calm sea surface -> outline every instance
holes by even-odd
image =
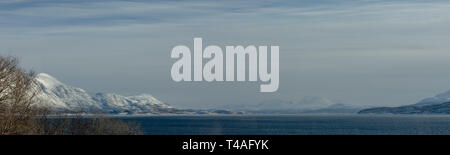
[[[217,135],[237,135],[244,134],[267,135],[333,135],[364,134],[450,134],[450,116],[385,116],[363,115],[291,115],[287,116],[156,116],[134,117],[119,117],[126,121],[134,121],[140,123],[143,129],[145,134],[156,135],[199,135]]]

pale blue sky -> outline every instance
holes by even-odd
[[[150,93],[164,101],[180,107],[213,107],[220,104],[234,104],[253,103],[268,99],[297,100],[304,96],[321,96],[352,105],[379,106],[411,104],[421,99],[450,89],[450,28],[450,1],[379,1],[375,0],[319,1],[315,0],[299,1],[222,1],[214,2],[205,0],[191,1],[157,1],[81,0],[77,1],[61,0],[2,0],[0,4],[0,53],[20,56],[26,68],[48,73],[68,84],[85,89],[90,92],[111,92],[123,94]],[[259,83],[174,83],[170,77],[170,68],[174,60],[170,60],[170,51],[174,46],[182,44],[192,47],[194,37],[202,37],[205,45],[280,45],[280,87],[276,93],[259,93]]]

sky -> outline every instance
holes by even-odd
[[[184,108],[199,108],[238,104],[250,104],[272,99],[297,100],[307,96],[319,96],[350,105],[367,106],[395,106],[415,103],[423,98],[433,96],[441,92],[450,90],[450,33],[450,1],[412,0],[396,0],[392,1],[374,0],[290,0],[213,1],[202,0],[188,1],[97,0],[1,0],[0,5],[0,54],[5,55],[15,55],[21,59],[23,67],[36,71],[50,74],[66,84],[82,88],[89,92],[103,92],[127,95],[149,93],[169,104]],[[203,38],[203,45],[218,45],[222,47],[229,45],[280,45],[280,83],[278,91],[273,93],[259,93],[259,83],[251,82],[175,82],[171,79],[170,70],[175,60],[170,58],[171,49],[178,45],[186,45],[192,49],[194,36]]]

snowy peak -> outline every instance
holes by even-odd
[[[166,104],[161,101],[157,99],[153,96],[149,94],[139,94],[141,95],[131,96],[126,97],[129,98],[129,99],[138,101],[142,103],[146,103],[150,104],[166,106]]]
[[[41,86],[46,87],[44,88],[50,89],[63,85],[62,83],[52,76],[48,74],[44,73],[41,73],[36,76],[35,80],[41,84]]]
[[[64,84],[55,78],[50,75],[43,73],[39,73],[35,78],[36,83],[41,90],[41,93],[37,95],[37,98],[42,101],[42,104],[51,108],[58,111],[99,111],[103,108],[95,102],[89,94],[82,89],[69,86]]]

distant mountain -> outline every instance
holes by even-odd
[[[450,91],[447,91],[447,92],[439,94],[433,97],[426,98],[422,100],[415,104],[397,107],[378,107],[374,108],[364,109],[358,112],[358,113],[363,114],[450,114]]]
[[[396,107],[384,107],[365,109],[360,111],[359,113],[362,114],[450,114],[450,102],[445,102],[445,103],[420,106],[413,105]]]
[[[361,107],[356,107],[334,102],[326,98],[322,97],[307,96],[296,102],[294,101],[289,101],[278,99],[266,100],[256,104],[234,105],[229,105],[221,107],[222,108],[230,109],[234,111],[242,111],[246,113],[261,114],[291,114],[314,113],[355,113],[362,109]]]
[[[423,106],[430,105],[439,104],[447,102],[450,102],[450,91],[448,91],[437,95],[433,97],[426,98],[422,100],[415,104],[413,105],[416,106]]]
[[[109,93],[98,93],[91,95],[81,88],[77,88],[66,85],[50,75],[44,73],[40,73],[35,77],[36,84],[42,91],[36,97],[42,102],[38,103],[48,107],[58,112],[69,113],[79,112],[92,113],[117,114],[126,114],[130,115],[139,114],[235,114],[231,111],[221,110],[184,110],[175,108],[157,99],[149,94],[144,94],[133,96],[125,96]]]

